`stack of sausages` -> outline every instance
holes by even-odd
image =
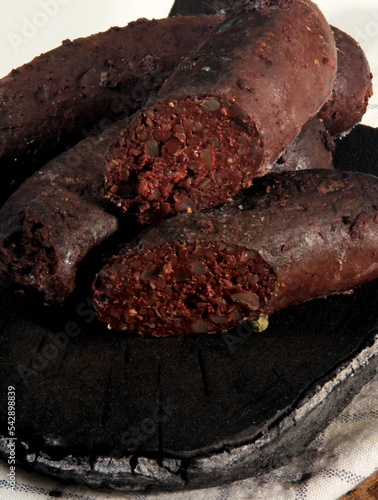
[[[64,302],[75,289],[77,266],[93,248],[121,230],[126,246],[113,256],[93,280],[93,298],[98,317],[111,328],[147,335],[162,336],[225,331],[241,322],[305,300],[344,291],[378,277],[377,197],[378,179],[364,174],[336,172],[332,167],[333,140],[360,122],[372,92],[370,67],[359,45],[349,36],[328,24],[320,10],[309,0],[243,0],[227,12],[140,22],[65,44],[13,72],[0,82],[1,116],[7,116],[0,130],[0,152],[4,174],[3,206],[0,212],[0,279],[3,286],[38,290],[47,302]],[[142,226],[140,236],[130,241],[135,220]],[[83,135],[90,135],[54,158],[50,158]],[[46,129],[44,112],[54,117]],[[75,57],[81,58],[81,66],[75,66]]]

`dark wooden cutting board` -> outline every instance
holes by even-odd
[[[246,325],[223,335],[197,335],[174,338],[150,339],[110,332],[95,319],[85,287],[79,289],[64,308],[43,306],[31,295],[20,299],[4,292],[0,298],[0,435],[7,436],[6,404],[7,386],[14,386],[16,391],[16,428],[18,461],[23,467],[71,481],[120,489],[171,489],[206,486],[249,476],[283,464],[302,451],[308,443],[351,399],[375,372],[378,364],[378,282],[372,282],[350,294],[315,300],[283,310],[271,316],[269,328],[261,334],[253,333]],[[360,126],[339,144],[335,157],[339,167],[377,173],[377,130]],[[82,273],[88,273],[88,262],[82,266]],[[7,451],[2,440],[2,455]]]

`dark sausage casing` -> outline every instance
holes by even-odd
[[[323,169],[329,168],[334,169],[333,158],[333,152],[335,148],[334,140],[326,130],[323,122],[317,114],[304,126],[295,139],[277,161],[271,167],[271,172],[278,172],[292,170],[292,171],[318,168]]]
[[[223,11],[229,10],[235,6],[235,0],[175,0],[172,6],[170,11],[169,16],[192,15],[199,14],[214,14]]]
[[[116,120],[135,110],[159,89],[165,78],[169,76],[175,67],[225,17],[219,14],[214,16],[195,15],[183,18],[155,20],[140,20],[122,28],[113,28],[106,32],[64,43],[59,47],[37,57],[0,80],[0,117],[3,125],[0,131],[0,154],[2,181],[0,193],[0,204],[16,185],[46,161],[69,144],[73,144],[86,135],[99,132],[111,121]],[[351,37],[333,27],[338,50],[338,76],[332,95],[332,100],[319,112],[332,133],[338,134],[350,128],[360,120],[365,111],[368,98],[371,93],[371,75],[367,60],[358,44]],[[200,14],[200,5],[195,10],[191,4],[191,13]],[[222,7],[222,2],[217,2],[218,8]],[[331,125],[336,120],[337,126]]]
[[[111,328],[155,336],[164,336],[225,331],[248,318],[275,311],[292,304],[346,290],[378,277],[378,178],[363,173],[345,173],[332,170],[306,170],[269,175],[257,181],[254,187],[239,195],[235,201],[224,206],[170,218],[145,231],[136,242],[111,259],[98,275],[93,286],[93,298],[98,317]]]
[[[132,212],[143,223],[168,215],[217,205],[251,184],[253,178],[265,174],[272,164],[293,140],[306,122],[317,113],[332,91],[336,74],[336,51],[334,39],[329,25],[315,4],[306,0],[262,0],[258,2],[242,2],[173,73],[165,82],[156,99],[136,116],[108,153],[105,178],[109,198],[125,212]]]
[[[24,179],[56,155],[85,137],[101,130],[111,122],[127,116],[144,104],[147,98],[157,91],[176,66],[192,49],[205,36],[219,23],[223,16],[194,16],[156,20],[139,20],[121,28],[112,28],[105,32],[72,41],[67,40],[59,47],[37,57],[0,80],[0,170],[2,181],[0,192],[0,202]]]
[[[3,286],[9,284],[19,287],[31,287],[39,290],[47,301],[65,301],[75,287],[77,265],[92,247],[97,245],[116,231],[118,227],[117,218],[106,212],[102,178],[102,158],[110,144],[115,140],[125,123],[119,122],[106,129],[96,138],[87,138],[68,151],[51,161],[39,172],[30,177],[14,194],[0,211],[0,281]],[[333,167],[329,141],[318,115],[307,124],[272,170],[277,171],[296,169]],[[172,60],[169,65],[167,54],[165,60],[168,68],[187,50],[221,21],[223,17],[200,16],[183,18],[167,25],[165,21],[140,22],[153,46],[160,31],[156,25],[169,26],[165,41],[178,38],[178,53],[172,51]],[[342,33],[336,39],[345,52],[349,50],[349,56],[338,60],[337,80],[335,88],[333,104],[338,105],[338,118],[343,108],[338,103],[348,101],[352,115],[358,103],[352,104],[349,97],[341,96],[340,91],[346,85],[352,87],[346,81],[349,74],[355,75],[355,66],[360,68],[361,50],[351,38]],[[121,40],[127,30],[122,29],[108,32]],[[91,43],[92,38],[101,40],[102,34],[80,40],[80,44]],[[353,62],[350,68],[344,68],[341,64],[352,58]],[[151,67],[159,68],[160,58],[151,61]],[[138,80],[138,73],[133,74],[130,67],[129,78]],[[59,54],[60,49],[49,52],[49,57]],[[63,68],[69,65],[70,57],[62,62]],[[361,76],[361,86],[364,81],[366,67]],[[127,86],[122,91],[126,99]],[[45,54],[35,60],[44,60]]]
[[[344,32],[333,26],[332,28],[337,48],[338,65],[337,78],[330,98],[324,105],[319,113],[319,118],[323,120],[326,128],[332,136],[337,136],[348,131],[360,122],[367,109],[369,99],[373,93],[372,82],[372,75],[370,71],[370,67],[364,52],[359,45],[357,41]]]
[[[139,20],[123,28],[113,28],[106,32],[64,43],[59,47],[37,57],[0,80],[0,115],[2,126],[0,133],[0,154],[2,181],[0,197],[4,199],[13,187],[46,161],[70,144],[91,133],[100,131],[110,121],[116,120],[137,109],[147,97],[153,95],[178,63],[223,19],[223,15],[208,16],[198,15],[205,12],[204,7],[193,3],[185,9],[195,15],[156,21]],[[320,112],[332,133],[338,134],[350,128],[360,120],[365,111],[368,98],[371,94],[371,76],[367,60],[358,44],[351,37],[333,27],[338,48],[338,79],[333,90],[332,99]],[[206,2],[209,12],[219,11],[227,1]],[[336,120],[337,126],[331,124]]]
[[[363,51],[357,41],[346,33],[331,25],[337,48],[337,79],[330,99],[319,112],[319,117],[323,119],[327,130],[331,135],[335,136],[347,131],[360,122],[367,109],[368,100],[372,94],[372,77],[369,64]],[[171,9],[169,16],[208,14],[220,13],[228,10],[234,6],[234,0],[176,0]]]
[[[77,265],[91,249],[116,232],[119,226],[118,219],[107,210],[103,182],[103,164],[105,152],[126,122],[122,121],[115,123],[98,136],[85,139],[66,152],[58,156],[24,182],[6,202],[0,212],[0,283],[4,286],[12,285],[17,288],[32,288],[42,293],[46,301],[65,301],[75,288]]]

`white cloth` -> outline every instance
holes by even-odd
[[[346,409],[311,443],[305,451],[288,465],[261,476],[233,483],[227,486],[184,492],[164,493],[147,495],[142,493],[105,493],[78,486],[62,484],[33,473],[26,473],[19,468],[16,472],[16,487],[14,492],[9,490],[6,475],[9,471],[8,463],[0,459],[0,500],[28,500],[54,498],[93,500],[259,500],[336,500],[374,473],[378,468],[378,373],[360,392]]]

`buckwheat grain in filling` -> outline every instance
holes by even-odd
[[[263,146],[257,130],[242,110],[230,100],[213,97],[173,99],[166,103],[158,102],[141,113],[138,119],[133,121],[126,135],[122,137],[111,153],[105,172],[106,186],[110,198],[125,212],[138,213],[141,222],[147,222],[165,215],[191,211],[201,207],[213,206],[232,196],[242,188],[249,186],[261,159]]]
[[[276,276],[257,252],[235,245],[228,245],[220,243],[179,243],[173,244],[164,243],[150,251],[141,251],[116,259],[102,270],[95,283],[94,301],[102,308],[100,316],[112,328],[159,336],[164,336],[181,333],[204,333],[233,326],[252,314],[258,315],[269,299],[275,286]]]

